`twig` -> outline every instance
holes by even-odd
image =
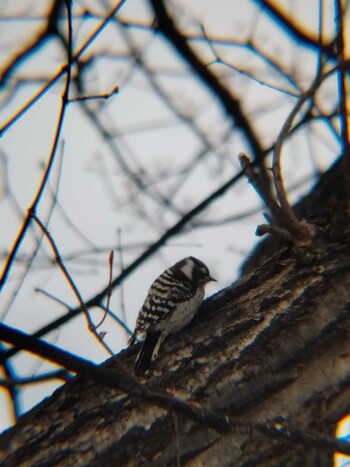
[[[130,337],[133,333],[133,332],[123,320],[116,314],[109,309],[106,309],[104,305],[99,305],[99,306],[102,310],[107,311],[108,315],[117,322],[117,324],[121,326],[126,332]]]
[[[95,252],[100,250],[90,239],[83,231],[79,229],[77,225],[75,225],[73,221],[69,216],[59,201],[56,192],[55,194],[49,185],[49,187],[51,196],[53,200],[55,207],[57,213],[58,210],[68,228],[69,228],[85,243],[91,248],[87,251],[91,254],[91,250]],[[72,258],[71,255],[67,260]]]
[[[192,230],[193,229],[197,229],[211,227],[215,227],[229,224],[237,222],[255,216],[261,212],[261,206],[248,210],[240,212],[231,216],[224,217],[215,219],[202,221],[202,220],[191,222],[190,226]],[[299,188],[317,179],[317,176],[309,176],[307,175],[294,183],[290,186],[289,191],[292,192],[296,191]],[[271,218],[266,220],[271,224]],[[262,196],[258,193],[263,201]],[[259,172],[257,172],[257,173],[259,177]],[[264,212],[263,215],[267,215]],[[257,188],[253,186],[255,189]]]
[[[49,178],[54,162],[62,129],[68,101],[71,81],[71,64],[72,66],[71,45],[72,40],[71,33],[71,9],[69,1],[67,0],[68,28],[69,54],[68,52],[68,64],[66,68],[66,80],[63,92],[61,96],[61,106],[53,143],[43,175],[36,194],[28,210],[20,230],[8,256],[0,280],[0,291],[1,291],[6,282],[9,273],[17,253],[29,227],[32,217],[36,212],[38,206]]]
[[[302,94],[290,113],[283,125],[281,130],[277,138],[273,154],[273,174],[276,191],[279,202],[291,224],[295,224],[297,221],[290,207],[286,194],[281,171],[281,156],[282,146],[292,124],[294,119],[303,105],[309,98],[313,96],[324,80],[325,80],[337,70],[340,66],[336,66],[324,73],[317,76],[311,85],[309,89]]]
[[[59,298],[39,287],[38,287],[33,290],[37,293],[40,293],[47,297],[51,299],[55,302],[65,307],[69,310],[72,310],[72,308],[65,302]],[[61,258],[62,260],[62,257]]]
[[[295,245],[300,246],[308,244],[314,236],[314,228],[305,222],[298,222],[289,204],[284,186],[281,168],[281,153],[284,140],[288,134],[294,119],[304,103],[311,97],[312,97],[322,82],[337,70],[340,66],[336,66],[328,71],[317,76],[308,90],[302,94],[283,125],[275,144],[273,156],[273,176],[276,193],[279,204],[276,201],[268,192],[258,175],[254,170],[253,166],[249,158],[244,154],[240,154],[239,158],[243,172],[269,208],[273,216],[273,223],[270,225],[262,225],[257,228],[257,235],[263,235],[266,233],[274,233],[287,240],[292,241]]]
[[[107,292],[106,297],[106,309],[109,310],[110,296],[111,298],[112,291],[112,287],[111,287],[113,276],[113,267],[114,253],[112,249],[109,255],[109,279]]]
[[[109,309],[102,305],[100,305],[100,308],[119,324],[130,336],[133,334],[133,331],[114,313]],[[55,301],[57,303],[64,306],[65,307],[71,312],[75,309],[71,307],[65,302],[44,290],[40,288],[34,288],[35,292],[40,293]],[[7,351],[11,353],[11,350]],[[62,260],[62,255],[61,258]]]
[[[349,140],[348,105],[347,74],[344,51],[345,47],[344,32],[344,25],[345,17],[343,9],[342,0],[335,0],[336,17],[335,20],[337,28],[337,38],[338,42],[337,51],[339,66],[338,81],[339,97],[341,117],[341,122],[343,145],[343,152],[349,157],[350,142]]]
[[[118,228],[118,250],[119,256],[120,270],[123,271],[124,269],[123,247],[122,242],[122,230]],[[120,307],[122,315],[123,322],[127,322],[125,309],[124,290],[123,284],[121,284],[120,293]]]
[[[281,7],[280,7],[278,2],[272,2],[268,0],[253,0],[257,5],[261,6],[262,10],[267,12],[268,16],[271,16],[276,23],[282,26],[284,33],[294,40],[298,45],[302,44],[307,47],[313,49],[317,49],[319,45],[318,37],[311,35],[308,30],[300,25],[289,16],[286,15]],[[322,44],[322,50],[329,60],[335,60],[335,55],[333,45],[333,41],[326,44]]]
[[[323,0],[319,0],[318,3],[318,48],[317,61],[316,76],[320,75],[322,71],[324,59],[323,61],[323,26],[324,14],[323,12],[324,8]]]
[[[107,100],[113,96],[119,93],[119,88],[120,87],[116,86],[112,88],[112,90],[108,93],[96,95],[85,96],[81,96],[74,98],[69,99],[69,103],[79,102],[83,101],[98,100],[102,99]]]
[[[0,128],[0,137],[28,111],[44,94],[66,74],[69,67],[80,59],[86,51],[101,33],[127,0],[119,0],[111,9],[106,16],[87,39],[75,53],[72,57],[71,63],[64,64],[58,72],[48,81],[46,85],[42,88],[24,105]]]
[[[216,64],[220,64],[236,72],[245,76],[261,85],[293,97],[298,97],[298,93],[295,91],[291,91],[287,89],[277,86],[262,80],[258,78],[253,74],[226,61],[220,57],[219,53],[215,50],[214,45],[214,41],[208,36],[204,27],[201,23],[199,25],[202,35],[206,41],[215,59],[215,60],[206,66],[210,66]],[[247,43],[245,47],[249,48],[249,43]],[[187,38],[189,36],[184,36]]]
[[[36,215],[32,214],[33,219],[41,229],[48,241],[53,251],[55,260],[62,272],[71,288],[79,303],[79,304],[83,311],[86,319],[89,331],[91,332],[110,355],[114,355],[113,351],[109,347],[103,340],[99,334],[97,333],[96,328],[90,317],[90,315],[85,305],[82,297],[78,289],[64,264],[62,260],[58,249],[51,235],[47,229]]]
[[[201,61],[188,44],[186,40],[178,30],[172,18],[167,11],[164,1],[160,0],[149,0],[155,13],[158,24],[158,28],[164,35],[174,46],[183,59],[191,66],[193,70],[203,82],[215,95],[229,116],[234,121],[236,126],[244,133],[245,137],[253,152],[255,159],[260,161],[263,157],[264,152],[259,138],[246,115],[242,110],[240,102],[222,83]]]
[[[293,237],[288,230],[285,229],[275,224],[261,224],[257,227],[256,231],[256,235],[260,237],[260,236],[264,236],[266,234],[272,234],[277,236],[285,240],[285,241],[293,243]]]
[[[106,309],[104,310],[104,314],[101,320],[95,327],[95,329],[98,329],[103,323],[108,313],[110,300],[112,289],[111,290],[111,285],[113,277],[113,263],[114,253],[112,249],[109,255],[109,276],[108,289],[106,295]]]
[[[36,257],[40,249],[43,238],[43,233],[41,235],[35,238],[36,244],[31,254],[29,255],[25,265],[25,270],[21,276],[11,297],[6,305],[2,314],[2,320],[6,317],[9,312],[27,277],[30,271]],[[53,197],[53,201],[50,206],[49,211],[46,217],[45,225],[48,225],[50,221],[55,208],[56,207],[57,195],[59,189],[62,170],[64,150],[64,144],[63,140],[61,144],[60,156],[58,162],[58,169],[57,171],[58,175],[54,192],[56,193]],[[15,259],[18,261],[18,254]],[[51,188],[50,186],[50,191],[54,191]],[[32,227],[31,225],[28,227]]]

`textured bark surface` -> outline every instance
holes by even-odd
[[[308,428],[320,433],[333,435],[338,420],[350,411],[350,265],[349,224],[341,181],[341,164],[337,163],[299,208],[299,212],[304,212],[317,229],[317,235],[311,247],[298,250],[269,240],[269,258],[264,262],[257,260],[258,268],[246,273],[242,279],[211,297],[203,303],[195,323],[177,335],[167,339],[152,372],[147,373],[141,381],[160,392],[170,393],[182,399],[194,401],[205,408],[233,415],[244,421],[286,420],[301,428]],[[65,465],[162,466],[166,465],[209,466],[328,466],[332,465],[332,453],[269,438],[260,433],[234,430],[223,434],[158,406],[128,397],[117,391],[78,377],[55,392],[52,397],[40,404],[0,437],[0,458],[4,465]],[[136,350],[122,352],[117,357],[131,373]],[[256,258],[266,255],[266,245],[263,255],[261,246],[255,253]],[[114,364],[112,359],[105,364],[112,369]]]

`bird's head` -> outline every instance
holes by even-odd
[[[190,280],[195,282],[200,285],[204,285],[211,281],[217,281],[210,274],[208,267],[204,263],[193,256],[189,256],[180,261],[173,266],[177,269]]]

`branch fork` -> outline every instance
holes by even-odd
[[[239,160],[243,173],[269,209],[271,215],[264,213],[264,216],[269,223],[258,225],[256,232],[256,236],[262,236],[268,233],[273,234],[299,247],[310,244],[315,232],[313,226],[303,221],[299,222],[295,216],[289,204],[284,188],[279,161],[275,159],[273,171],[274,177],[274,184],[279,202],[273,197],[270,191],[261,178],[250,158],[245,153],[239,153]]]

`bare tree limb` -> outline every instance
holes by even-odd
[[[109,354],[113,355],[112,351],[97,331],[97,326],[95,326],[93,322],[87,309],[84,304],[84,301],[79,291],[67,269],[64,264],[62,260],[58,249],[53,238],[47,229],[33,212],[31,215],[32,218],[40,228],[44,234],[48,241],[53,251],[55,260],[58,266],[62,272],[77,299],[86,319],[88,329]],[[109,300],[110,292],[110,288],[109,286],[107,293],[108,302]]]
[[[199,59],[176,28],[174,23],[168,13],[162,0],[149,0],[152,6],[156,15],[159,30],[167,37],[181,55],[186,62],[189,63],[193,70],[203,81],[219,100],[229,116],[232,118],[236,125],[244,134],[248,143],[252,149],[255,159],[261,161],[264,155],[264,151],[259,139],[252,126],[242,110],[239,100],[231,94],[218,79]]]
[[[36,194],[28,210],[25,218],[19,232],[6,261],[0,278],[0,291],[1,291],[6,282],[9,273],[17,253],[29,227],[33,214],[35,215],[42,196],[49,179],[52,168],[53,167],[60,138],[69,97],[71,78],[72,55],[71,42],[72,38],[71,37],[72,32],[71,23],[71,5],[67,1],[68,27],[69,47],[68,60],[68,64],[66,68],[66,79],[63,91],[61,97],[61,106],[58,117],[57,124],[52,146],[46,165],[41,181]],[[4,134],[2,130],[0,134]]]
[[[275,225],[264,225],[258,227],[257,234],[262,235],[268,233],[273,233],[286,240],[291,241],[296,245],[302,246],[309,243],[315,234],[314,229],[311,225],[305,222],[299,222],[294,214],[288,201],[284,185],[281,167],[281,155],[283,142],[288,133],[294,119],[307,99],[313,96],[323,81],[334,73],[340,66],[336,66],[317,77],[307,91],[302,94],[293,108],[283,125],[277,138],[273,155],[273,170],[274,184],[279,204],[274,199],[265,187],[263,182],[259,178],[258,174],[254,170],[249,158],[243,153],[239,157],[242,169],[247,177],[265,202],[267,206],[271,211],[275,221]]]
[[[3,71],[0,76],[0,88],[6,85],[9,78],[16,68],[24,61],[33,54],[38,51],[38,49],[44,45],[45,41],[49,36],[57,34],[57,22],[61,6],[63,4],[62,0],[55,0],[51,2],[51,7],[47,15],[47,19],[46,24],[43,30],[39,32],[37,36],[32,39],[31,43],[27,44],[24,50],[22,50],[17,54],[11,57],[11,60]]]
[[[6,123],[0,127],[0,137],[2,137],[6,131],[20,119],[35,103],[68,72],[68,68],[73,64],[77,63],[86,51],[100,34],[126,1],[127,0],[119,0],[111,9],[104,19],[101,22],[94,31],[82,45],[74,54],[71,58],[71,63],[65,63],[61,68],[38,92],[34,94],[30,100],[8,119]]]
[[[276,2],[272,2],[268,0],[253,0],[257,5],[261,6],[262,10],[266,12],[273,17],[277,24],[281,24],[283,30],[288,34],[296,41],[313,49],[317,49],[321,46],[322,53],[324,53],[330,60],[336,60],[336,55],[334,49],[334,42],[333,40],[326,44],[320,43],[317,37],[314,37],[299,25],[292,21],[290,19],[283,11]]]

